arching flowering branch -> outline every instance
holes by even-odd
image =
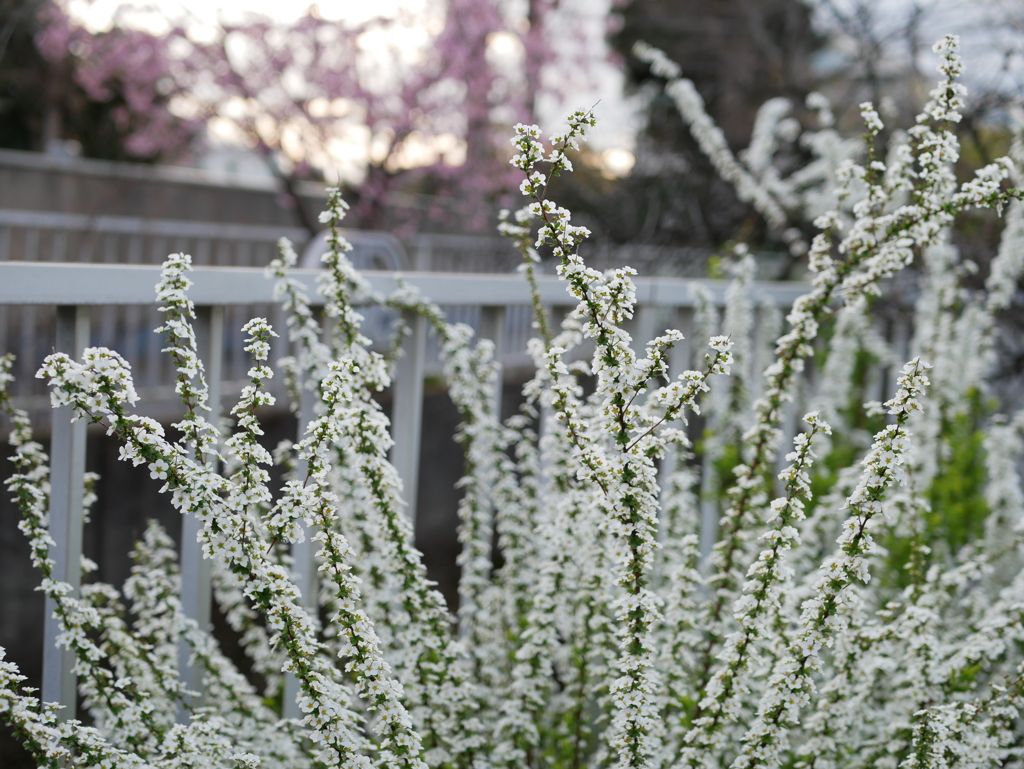
[[[510,161],[528,175],[520,189],[533,202],[516,218],[523,227],[540,220],[537,244],[550,245],[559,262],[558,271],[579,304],[574,314],[582,323],[583,335],[597,344],[591,369],[598,379],[595,396],[604,416],[597,421],[597,440],[611,440],[618,450],[610,453],[585,438],[589,431],[577,413],[575,381],[562,361],[563,348],[549,347],[545,352],[555,412],[580,457],[579,481],[600,487],[617,545],[612,555],[619,561],[618,580],[627,596],[616,604],[621,636],[620,678],[610,684],[615,708],[608,743],[624,766],[641,766],[655,754],[659,740],[650,711],[659,682],[653,673],[651,635],[653,623],[660,618],[656,600],[647,585],[655,536],[658,496],[653,493],[655,474],[653,459],[661,450],[655,431],[662,422],[672,420],[683,408],[692,407],[707,375],[688,371],[682,379],[651,397],[662,413],[659,421],[650,420],[634,402],[650,381],[667,371],[667,352],[682,335],[673,331],[651,342],[647,358],[638,361],[621,326],[632,314],[635,297],[629,269],[603,275],[585,266],[577,251],[590,232],[570,224],[570,214],[547,198],[548,177],[535,168],[543,160],[551,164],[552,174],[572,168],[566,152],[594,121],[588,113],[576,112],[570,119],[568,132],[552,138],[553,151],[546,157],[536,126],[517,126],[514,143],[520,152]],[[708,373],[726,372],[730,362],[728,341],[715,338]],[[505,228],[525,246],[526,231],[512,231],[506,223]]]
[[[744,736],[741,752],[733,764],[733,769],[745,769],[758,766],[773,769],[779,765],[787,730],[798,722],[800,709],[809,699],[812,689],[811,677],[821,666],[819,653],[846,624],[847,595],[852,585],[865,585],[870,578],[867,568],[867,557],[875,547],[869,528],[873,518],[881,512],[883,495],[893,483],[902,483],[905,478],[903,467],[909,447],[909,434],[906,425],[912,413],[920,407],[917,400],[929,382],[924,372],[929,366],[916,358],[904,366],[896,395],[884,405],[896,421],[877,434],[871,450],[863,462],[864,469],[857,487],[846,503],[850,513],[838,542],[840,549],[820,567],[813,597],[805,602],[801,610],[801,630],[773,671],[761,700],[757,717]]]
[[[12,726],[17,736],[39,766],[48,769],[62,769],[68,761],[75,760],[86,766],[122,766],[128,769],[149,769],[153,766],[134,753],[111,746],[95,728],[83,726],[79,721],[60,721],[57,712],[59,706],[55,703],[43,704],[35,697],[21,691],[24,678],[14,663],[5,659],[6,652],[0,646],[0,716]]]
[[[16,450],[15,462],[20,471],[8,479],[7,486],[14,494],[22,515],[19,528],[29,540],[31,560],[42,575],[41,590],[53,601],[61,632],[58,641],[74,654],[82,692],[96,719],[112,737],[115,744],[123,745],[143,756],[152,755],[167,725],[157,723],[149,703],[150,693],[131,679],[119,677],[100,663],[107,656],[88,633],[101,630],[103,622],[101,614],[83,599],[73,596],[70,584],[53,580],[54,562],[48,549],[54,544],[47,527],[48,486],[41,489],[40,481],[48,476],[48,457],[33,439],[27,414],[10,406],[5,397],[5,409],[15,425],[10,438]],[[82,356],[87,365],[98,363],[103,356],[87,353]],[[120,395],[126,400],[136,398],[133,389],[125,388]],[[133,648],[131,656],[138,657],[139,650]]]
[[[707,114],[703,100],[691,80],[681,77],[681,69],[661,51],[643,42],[638,42],[633,49],[634,55],[649,64],[655,74],[668,80],[666,90],[687,122],[702,151],[712,162],[719,174],[734,185],[740,199],[751,204],[774,229],[781,229],[787,224],[789,217],[774,197],[732,153],[722,132]]]
[[[338,422],[338,413],[351,399],[352,374],[350,361],[331,363],[329,376],[323,382],[326,412],[309,425],[307,437],[299,444],[298,456],[307,466],[307,478],[288,483],[271,519],[272,528],[290,541],[298,539],[298,517],[304,518],[318,529],[314,538],[321,543],[320,557],[336,593],[337,612],[331,619],[336,624],[345,643],[342,653],[348,659],[345,668],[355,681],[359,692],[379,719],[378,729],[383,740],[382,748],[394,766],[423,767],[421,740],[402,701],[402,687],[391,675],[390,667],[384,660],[369,618],[359,607],[360,591],[350,572],[353,553],[344,537],[335,531],[337,499],[329,485],[331,443],[339,439],[342,427]]]
[[[170,255],[164,263],[157,289],[157,301],[164,303],[158,310],[164,314],[164,324],[155,329],[155,333],[163,333],[168,346],[162,350],[170,355],[177,372],[175,390],[186,407],[186,414],[183,420],[173,426],[182,432],[197,459],[205,462],[207,454],[212,452],[218,436],[216,425],[211,425],[200,412],[210,411],[203,364],[198,354],[198,347],[191,321],[195,319],[194,305],[186,296],[191,283],[186,274],[191,268],[191,257],[182,253]]]
[[[719,657],[720,665],[713,674],[704,699],[698,705],[693,721],[694,726],[686,736],[681,755],[686,765],[694,767],[709,763],[709,758],[724,745],[723,726],[739,719],[739,697],[752,689],[746,671],[757,662],[759,639],[771,635],[770,624],[780,607],[781,588],[786,579],[784,560],[787,553],[799,539],[796,524],[804,518],[803,510],[810,497],[810,469],[813,463],[812,440],[817,433],[830,434],[832,428],[813,411],[803,417],[810,429],[794,438],[794,451],[786,456],[791,463],[778,477],[785,485],[785,495],[777,498],[771,504],[770,529],[760,537],[768,546],[750,568],[742,596],[734,605],[734,616],[740,624],[739,631],[729,636]]]
[[[67,736],[67,746],[84,758],[110,762],[120,756],[126,765],[143,765],[146,758],[173,767],[189,763],[189,750],[205,751],[218,741],[217,730],[200,718],[183,727],[170,725],[175,705],[186,693],[172,666],[164,662],[154,648],[127,631],[116,609],[117,592],[109,586],[97,584],[83,586],[81,599],[72,597],[69,585],[51,580],[53,562],[46,550],[52,543],[45,527],[45,515],[40,508],[47,501],[34,481],[45,476],[47,457],[32,439],[26,414],[10,406],[6,395],[10,358],[3,359],[4,408],[16,426],[11,435],[22,472],[12,477],[9,486],[16,495],[23,512],[22,529],[31,542],[33,563],[43,572],[43,587],[53,596],[63,639],[77,659],[76,670],[85,701],[106,739],[90,731],[79,733],[75,720],[60,731]],[[89,637],[90,631],[100,634],[99,645]],[[52,717],[52,711],[36,709],[46,719]],[[128,382],[121,395],[133,393]],[[219,755],[218,760],[237,755],[232,753]],[[93,361],[103,357],[94,353]]]
[[[402,686],[390,677],[390,668],[383,659],[370,620],[358,606],[361,596],[357,584],[350,574],[352,552],[343,536],[335,531],[337,499],[327,482],[331,467],[328,458],[333,439],[337,437],[337,412],[343,402],[351,400],[349,365],[344,361],[330,363],[329,374],[322,385],[326,411],[307,427],[307,437],[298,445],[298,455],[307,468],[306,477],[288,482],[280,499],[267,516],[267,526],[277,540],[292,542],[304,536],[298,522],[302,518],[320,530],[314,537],[323,544],[319,555],[336,592],[337,610],[334,618],[346,643],[341,652],[347,659],[346,670],[356,682],[360,694],[379,718],[377,728],[383,739],[382,750],[397,766],[418,767],[422,765],[420,739],[401,700]],[[261,389],[261,381],[273,374],[264,364],[269,352],[268,340],[272,332],[262,318],[249,322],[243,330],[251,334],[246,349],[252,354],[257,365],[250,371],[253,384],[245,390],[235,412],[242,430],[227,442],[239,457],[241,467],[237,474],[235,506],[245,509],[250,503],[270,501],[266,486],[267,476],[258,464],[270,464],[270,455],[255,441],[259,430],[253,411],[258,407],[269,404],[273,397]]]
[[[336,229],[347,208],[338,190],[331,190],[328,209],[321,217],[332,228],[320,290],[326,300],[326,313],[337,321],[337,353],[350,358],[351,385],[344,396],[345,406],[337,412],[338,439],[332,443],[347,446],[346,459],[365,485],[368,506],[367,520],[378,532],[378,545],[384,557],[383,565],[397,582],[401,606],[413,628],[406,634],[409,676],[405,679],[412,711],[425,738],[425,751],[455,762],[471,762],[474,752],[480,747],[482,726],[476,717],[477,701],[463,669],[467,661],[464,648],[452,638],[451,627],[443,599],[427,580],[399,494],[401,486],[396,470],[386,461],[386,453],[392,442],[387,432],[387,422],[371,393],[387,387],[390,382],[384,357],[368,349],[369,341],[359,332],[361,317],[351,305],[355,296],[368,290],[344,254],[351,248]],[[441,324],[438,308],[420,304],[416,309],[434,317],[435,325]],[[404,304],[400,298],[391,299],[393,307]],[[321,383],[322,398],[327,401],[324,379]]]
[[[551,345],[552,335],[536,281],[535,264],[541,259],[535,248],[545,245],[552,246],[554,256],[560,261],[569,254],[578,250],[579,246],[590,234],[588,228],[569,225],[571,214],[547,198],[550,181],[561,173],[572,171],[572,164],[567,155],[568,151],[579,149],[578,140],[585,137],[587,129],[596,124],[592,112],[577,111],[568,119],[568,128],[564,133],[551,136],[552,151],[547,155],[540,140],[540,128],[534,125],[517,124],[511,141],[517,152],[509,162],[527,175],[520,185],[520,192],[534,202],[516,211],[514,225],[509,220],[508,211],[501,211],[499,232],[512,239],[522,258],[521,268],[530,286],[535,328],[539,330],[546,347]],[[543,223],[535,241],[531,246],[533,226],[539,220]],[[542,162],[548,165],[548,175],[537,169]]]
[[[556,417],[563,422],[580,459],[579,480],[595,484],[603,493],[602,506],[611,520],[618,583],[627,593],[615,606],[620,635],[619,677],[610,684],[615,706],[608,746],[617,752],[622,766],[644,766],[657,751],[659,742],[653,712],[654,697],[661,683],[653,668],[653,626],[661,617],[657,607],[660,601],[649,588],[651,556],[656,544],[658,498],[653,492],[656,480],[653,459],[660,451],[653,425],[640,423],[640,416],[623,410],[614,422],[609,418],[627,395],[604,383],[604,441],[612,440],[617,449],[611,451],[585,439],[587,428],[579,415],[574,386],[560,357],[560,347],[548,352]],[[705,373],[686,372],[675,382],[651,396],[655,408],[663,413],[661,422],[675,417],[684,408],[694,408],[697,394],[707,390],[706,376],[729,371],[729,343],[723,338],[716,338],[710,343],[716,354],[708,357],[708,369]],[[627,346],[602,350],[599,342],[597,355],[607,362],[615,360],[615,352],[625,357],[631,352]],[[603,389],[599,378],[598,393]]]
[[[94,730],[82,728],[78,722],[71,722],[65,727],[58,726],[57,703],[46,705],[18,691],[22,677],[13,663],[5,661],[0,654],[0,712],[5,713],[25,739],[26,745],[39,761],[53,767],[60,766],[59,760],[77,753],[98,760],[120,757],[140,767],[146,763],[133,752],[141,730],[129,728],[137,723],[141,715],[109,673],[94,664],[104,656],[84,632],[98,625],[99,617],[70,595],[70,586],[52,580],[54,563],[48,552],[53,543],[46,526],[49,485],[48,458],[40,444],[34,441],[27,414],[10,403],[9,389],[14,358],[8,354],[0,357],[0,406],[13,424],[7,441],[15,448],[14,463],[18,471],[5,484],[13,493],[23,516],[18,528],[28,537],[32,562],[43,573],[43,590],[54,599],[57,616],[62,628],[62,641],[84,664],[80,672],[89,674],[84,689],[122,730],[121,736],[127,738],[128,752],[110,745]]]
[[[257,536],[242,513],[227,506],[220,497],[226,483],[210,469],[191,460],[180,447],[167,442],[159,425],[150,419],[126,415],[125,406],[135,397],[129,370],[120,357],[103,348],[87,348],[81,365],[60,353],[48,356],[40,373],[50,379],[55,403],[71,405],[76,412],[92,419],[107,419],[108,429],[123,441],[122,457],[136,464],[147,464],[151,471],[164,475],[176,506],[185,513],[198,515],[205,525],[201,530],[205,554],[225,560],[247,579],[246,592],[265,614],[274,634],[289,654],[285,669],[294,672],[302,685],[306,720],[322,746],[321,757],[340,765],[353,765],[365,742],[354,732],[355,718],[347,707],[348,695],[317,655],[318,644],[310,618],[298,602],[299,594],[283,567],[266,561],[267,543]]]
[[[552,247],[575,310],[545,333],[538,293],[538,338],[528,344],[537,372],[524,386],[524,409],[502,426],[493,412],[496,367],[492,347],[408,289],[377,298],[350,265],[339,229],[346,206],[334,190],[322,220],[332,231],[320,285],[326,324],[288,274],[297,259],[286,243],[272,268],[290,319],[296,360],[286,369],[314,414],[298,440],[273,453],[287,474],[277,494],[258,412],[269,405],[268,324],[256,318],[243,329],[254,365],[233,414],[238,426],[222,443],[213,424],[196,431],[202,392],[187,286],[188,257],[172,256],[160,284],[163,325],[186,405],[182,440],[168,440],[159,423],[129,414],[136,397],[126,363],[109,349],[89,348],[82,364],[56,354],[43,365],[58,403],[107,426],[123,442],[122,456],[163,481],[177,510],[200,517],[203,551],[214,560],[218,599],[268,685],[266,700],[181,609],[173,546],[157,527],[148,528],[123,593],[94,581],[73,601],[52,583],[81,664],[79,679],[99,731],[57,722],[57,712],[22,691],[16,668],[0,661],[0,714],[42,763],[209,769],[270,763],[291,769],[315,766],[545,769],[781,766],[800,762],[817,769],[883,765],[929,767],[1005,760],[1019,736],[1017,683],[1024,632],[1024,581],[1015,547],[1022,494],[1011,456],[1018,451],[1020,418],[989,418],[990,400],[964,392],[985,386],[996,311],[1005,305],[1017,262],[1004,258],[988,295],[961,283],[945,235],[951,217],[971,204],[997,205],[1017,194],[1002,188],[1009,165],[999,162],[959,187],[948,170],[957,148],[945,136],[959,101],[954,41],[943,42],[943,81],[908,144],[896,139],[884,161],[869,147],[864,165],[837,163],[818,199],[837,201],[811,251],[813,290],[797,302],[766,377],[764,398],[748,414],[740,398],[718,400],[722,425],[745,430],[750,449],[725,502],[726,516],[708,580],[700,573],[695,490],[702,472],[693,461],[685,417],[737,351],[765,350],[765,340],[722,338],[714,327],[704,369],[669,378],[668,356],[682,334],[670,330],[641,346],[625,331],[637,305],[631,270],[592,271],[578,254],[586,234],[551,198],[541,163],[568,173],[568,151],[592,120],[579,112],[549,152],[534,127],[520,127],[515,142],[529,202],[511,231],[525,251]],[[467,457],[460,508],[463,574],[458,636],[449,609],[427,578],[387,452],[392,440],[378,393],[390,386],[392,357],[378,354],[361,330],[362,303],[420,314],[437,335]],[[862,356],[883,351],[865,313],[870,293],[922,250],[930,280],[915,315],[918,344],[935,361],[937,414],[984,414],[969,439],[917,406],[926,364],[911,360],[890,403],[859,405],[882,385]],[[20,470],[10,484],[28,511],[26,529],[39,562],[48,558],[46,458],[7,399]],[[833,441],[819,416],[797,437],[774,504],[769,501],[769,476],[789,399],[798,397],[841,417]],[[319,543],[316,613],[293,582],[286,545],[310,531]],[[187,642],[217,713],[196,706],[175,675],[178,642]],[[847,299],[832,343],[831,359],[804,382],[798,377],[823,322]],[[745,158],[784,200],[785,184],[771,177],[767,136],[783,105],[766,108],[756,148]],[[747,337],[752,326],[741,274],[728,296],[727,325],[734,336]],[[971,469],[961,475],[973,495],[948,507],[943,446]],[[277,693],[282,671],[295,674],[303,719],[280,719]],[[943,528],[970,507],[966,546]],[[877,138],[881,119],[871,104],[862,107],[869,138]],[[984,498],[992,507],[986,541],[978,533]],[[223,472],[196,446],[219,446]],[[671,446],[677,452],[672,472],[658,466]],[[710,320],[714,304],[706,291],[701,314]],[[890,493],[905,474],[913,479],[904,492]],[[807,708],[815,688],[819,714]]]
[[[910,263],[916,251],[935,243],[958,212],[975,207],[998,208],[1020,194],[1016,190],[1003,191],[1000,185],[1007,177],[1010,165],[1005,158],[977,171],[976,178],[956,190],[945,167],[956,158],[956,140],[948,126],[956,120],[959,92],[953,85],[960,69],[956,38],[948,37],[937,46],[944,62],[940,67],[944,77],[921,116],[915,144],[898,153],[890,166],[870,156],[865,168],[848,161],[840,170],[837,198],[842,202],[850,196],[853,180],[866,185],[867,196],[855,205],[853,223],[846,228],[843,214],[838,208],[821,215],[814,223],[821,231],[813,238],[807,265],[814,275],[811,292],[797,299],[788,317],[790,328],[776,343],[776,361],[765,370],[764,395],[754,403],[754,423],[742,437],[751,448],[749,461],[732,469],[737,479],[728,491],[713,559],[715,597],[708,607],[708,633],[703,657],[700,690],[705,690],[715,651],[724,636],[723,613],[736,593],[739,567],[751,557],[743,533],[751,520],[757,521],[768,497],[764,490],[766,471],[773,459],[786,403],[792,399],[792,385],[813,349],[811,345],[837,297],[849,302],[878,291],[878,283]],[[876,112],[867,104],[862,107],[869,148],[882,127]],[[915,204],[888,210],[888,204],[898,192],[915,188]],[[935,161],[923,146],[943,146],[942,162]]]

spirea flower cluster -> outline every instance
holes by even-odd
[[[872,104],[861,106],[869,144],[858,151],[836,134],[822,96],[808,99],[824,127],[805,138],[814,160],[786,179],[772,168],[773,148],[788,106],[775,100],[761,114],[750,151],[734,158],[691,87],[661,53],[642,48],[714,162],[773,229],[791,228],[809,213],[819,229],[811,244],[787,235],[795,254],[806,251],[812,282],[782,323],[756,295],[756,261],[746,244],[733,245],[723,325],[706,295],[700,302],[697,340],[669,328],[652,339],[636,339],[634,270],[591,270],[579,252],[590,233],[551,197],[551,179],[572,169],[569,156],[595,119],[580,111],[546,145],[538,126],[515,126],[513,166],[523,172],[524,207],[502,215],[500,229],[519,248],[534,304],[533,374],[519,413],[502,422],[494,406],[500,372],[493,346],[408,288],[377,297],[353,269],[339,227],[347,207],[335,189],[320,220],[332,231],[321,282],[322,319],[291,272],[297,257],[286,241],[268,271],[287,314],[286,329],[256,317],[241,329],[253,368],[228,421],[213,418],[193,326],[188,255],[169,256],[156,294],[186,416],[170,429],[137,413],[130,362],[105,347],[48,356],[40,371],[57,405],[102,426],[121,444],[121,457],[159,480],[181,515],[197,517],[203,555],[212,561],[214,597],[250,661],[242,670],[183,609],[175,544],[153,523],[135,548],[131,578],[120,588],[87,579],[79,592],[55,579],[47,521],[49,461],[24,414],[8,400],[12,356],[0,358],[0,404],[8,417],[16,472],[5,484],[21,510],[21,527],[74,663],[88,724],[61,715],[61,703],[42,703],[0,649],[0,716],[41,766],[178,768],[262,767],[734,769],[1019,766],[1024,688],[1024,496],[1018,471],[1024,448],[1024,415],[996,413],[986,390],[999,314],[1010,307],[1024,267],[1024,236],[1015,165],[1003,158],[957,185],[955,125],[963,99],[956,39],[940,42],[942,80],[914,129],[879,158],[874,141],[885,127]],[[450,608],[428,578],[403,506],[408,493],[389,460],[389,422],[375,394],[391,386],[396,350],[380,351],[362,334],[359,306],[375,303],[424,318],[437,337],[464,450],[459,606]],[[971,207],[1007,208],[1007,228],[984,290],[969,290],[949,232],[955,216]],[[884,281],[917,259],[923,275],[906,362],[875,329],[869,310]],[[283,375],[302,429],[295,443],[265,447],[259,411],[275,402],[266,382]],[[534,272],[543,252],[553,256],[573,310],[556,319],[542,303]],[[317,577],[299,581],[291,547],[313,539]],[[182,684],[181,647],[202,675],[203,699]],[[275,372],[267,361],[279,335],[292,347]],[[693,369],[679,366],[675,349],[684,342],[698,351]],[[285,697],[295,697],[300,718],[285,718]],[[270,484],[275,464],[285,480]]]

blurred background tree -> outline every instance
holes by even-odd
[[[490,232],[497,208],[509,202],[508,125],[517,122],[549,122],[596,89],[609,74],[579,53],[589,45],[578,12],[584,7],[605,18],[608,33],[604,53],[625,85],[625,96],[600,103],[597,113],[630,112],[635,134],[612,147],[583,148],[580,172],[564,180],[559,194],[598,235],[609,242],[713,248],[740,236],[764,251],[786,253],[786,248],[713,172],[659,81],[629,51],[638,39],[663,49],[694,83],[734,151],[746,147],[759,106],[774,96],[791,100],[794,119],[809,124],[803,100],[814,90],[829,96],[841,130],[859,132],[857,104],[868,98],[880,105],[890,127],[906,127],[927,94],[929,42],[954,26],[965,35],[965,57],[970,63],[972,97],[963,122],[964,173],[1006,149],[1009,104],[1022,96],[1024,6],[1011,0],[888,2],[875,0],[431,0],[343,19],[327,17],[315,4],[289,20],[248,13],[211,22],[158,3],[139,24],[139,7],[125,4],[98,30],[54,0],[0,0],[0,146],[150,162],[193,162],[212,142],[246,148],[280,179],[285,199],[297,200],[295,186],[301,179],[343,183],[353,204],[353,225],[375,228]],[[312,230],[318,225],[296,204],[296,218]],[[794,166],[804,160],[799,143],[788,147]]]
[[[820,91],[830,100],[838,129],[846,135],[861,133],[859,103],[869,100],[878,105],[886,122],[885,140],[892,131],[909,128],[933,84],[931,44],[953,28],[962,34],[970,95],[959,131],[964,150],[957,173],[962,177],[1007,151],[1013,122],[1012,107],[1024,97],[1024,6],[1018,2],[937,0],[901,3],[878,0],[721,0],[683,3],[672,0],[624,0],[609,12],[609,53],[625,70],[627,91],[638,116],[632,172],[612,180],[598,162],[591,162],[588,174],[578,174],[566,183],[571,189],[559,194],[602,237],[616,242],[718,248],[734,238],[748,242],[763,255],[777,255],[778,276],[794,275],[800,261],[789,254],[781,232],[770,232],[758,216],[709,165],[659,78],[630,52],[639,40],[663,50],[695,85],[709,113],[737,155],[748,146],[757,111],[767,100],[781,96],[791,103],[789,131],[795,138],[802,128],[817,127],[815,113],[804,106],[807,95]],[[986,261],[998,234],[997,220],[981,212],[979,220],[960,229],[971,232],[970,242],[960,242],[970,257]],[[775,160],[783,174],[807,161],[806,147],[785,140]]]
[[[157,162],[179,161],[188,155],[202,126],[174,115],[168,107],[178,86],[170,72],[166,41],[146,32],[115,25],[109,31],[93,34],[73,24],[60,7],[45,0],[4,0],[0,5],[0,147],[77,154],[100,159]]]
[[[628,88],[641,102],[643,119],[635,150],[636,162],[631,175],[616,186],[606,215],[594,216],[604,234],[619,242],[638,242],[665,245],[717,246],[738,235],[751,212],[739,202],[730,184],[719,177],[697,145],[671,99],[662,92],[660,81],[629,52],[641,40],[661,49],[681,67],[682,75],[695,83],[713,120],[721,127],[734,151],[747,146],[758,108],[771,97],[786,96],[798,103],[815,87],[812,57],[827,41],[812,28],[809,8],[799,0],[719,0],[707,3],[688,3],[685,13],[674,0],[632,0],[612,14],[611,48],[626,68]],[[748,232],[745,237],[757,239],[756,233]]]
[[[107,31],[94,32],[52,0],[4,0],[0,22],[10,40],[0,82],[6,126],[0,146],[24,149],[79,152],[86,157],[154,162],[181,161],[210,139],[248,148],[263,158],[269,170],[281,180],[286,194],[296,200],[295,184],[304,178],[349,184],[355,223],[372,228],[416,227],[432,219],[475,231],[490,227],[498,200],[513,184],[507,137],[511,122],[533,122],[543,67],[553,56],[545,26],[554,2],[531,0],[520,14],[489,0],[452,0],[351,23],[324,18],[315,4],[292,22],[247,13],[240,21],[210,24],[186,17],[168,18],[158,34],[131,25],[126,5]],[[304,226],[319,228],[295,205]]]

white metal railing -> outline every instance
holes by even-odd
[[[300,252],[311,244],[308,231],[295,227],[114,216],[11,209],[0,209],[0,262],[67,262],[159,265],[170,252],[183,251],[192,254],[194,265],[259,267],[268,263],[277,253],[277,240],[286,236]],[[166,388],[159,385],[168,378],[167,360],[159,354],[160,345],[150,332],[158,320],[154,307],[107,305],[96,309],[93,314],[93,334],[135,361],[137,386],[152,395],[163,389],[162,408],[171,402]],[[11,345],[22,351],[13,395],[24,405],[44,403],[39,386],[31,380],[32,368],[52,345],[53,317],[36,306],[24,305],[18,308],[0,307],[0,347]],[[360,269],[408,270],[409,259],[400,241],[389,233],[355,230],[344,232],[353,245],[352,262]],[[224,372],[228,391],[238,386],[248,366],[241,345],[234,342],[225,353]],[[252,315],[267,315],[276,322],[272,306],[232,306],[224,322],[234,327]]]
[[[326,245],[323,232],[311,239],[303,228],[10,209],[0,209],[0,262],[72,262],[118,264],[159,264],[169,252],[182,251],[190,253],[196,266],[255,267],[266,265],[276,253],[277,239],[287,236],[302,254],[301,266],[316,267]],[[378,270],[499,273],[513,273],[519,257],[506,238],[420,233],[401,241],[390,233],[345,229],[345,235],[354,247],[348,256],[359,270]],[[159,321],[155,306],[105,305],[92,309],[92,340],[116,348],[134,362],[136,385],[151,406],[150,416],[162,416],[176,401],[168,385],[169,364],[151,330]],[[52,310],[24,304],[17,308],[0,307],[0,347],[13,346],[22,352],[12,393],[19,405],[34,411],[46,407],[42,387],[31,378],[39,359],[50,349],[54,331]],[[588,263],[599,268],[627,263],[640,268],[643,275],[668,271],[679,278],[702,274],[708,250],[628,245],[593,247],[586,254]],[[223,362],[224,392],[232,392],[242,387],[248,364],[239,338],[229,336]],[[503,327],[506,351],[523,351],[532,332],[528,307],[512,306]],[[223,322],[233,329],[255,314],[267,316],[276,326],[281,317],[273,305],[229,305]],[[385,338],[393,314],[377,310],[369,312],[364,328],[376,341]],[[476,307],[449,304],[445,308],[451,318],[478,327],[484,320]],[[428,338],[427,365],[433,375],[439,372],[439,346]],[[529,358],[522,352],[518,355],[507,353],[504,363],[512,367],[529,365]]]
[[[160,266],[71,263],[0,262],[0,306],[41,305],[56,307],[54,349],[77,356],[90,343],[90,308],[153,305]],[[82,548],[82,506],[86,452],[84,421],[70,423],[70,407],[61,407],[52,413],[50,527],[54,542],[55,578],[78,586]],[[226,308],[273,303],[273,285],[260,268],[200,266],[189,273],[194,285],[189,295],[197,307],[197,339],[208,376],[211,406],[221,408]],[[526,282],[518,275],[458,273],[408,273],[403,280],[443,307],[480,307],[478,331],[501,348],[508,336],[504,331],[507,310],[527,307],[531,300]],[[393,462],[404,484],[409,514],[414,517],[419,467],[420,432],[428,330],[423,317],[407,317],[411,330],[395,374],[392,412]],[[664,327],[680,328],[689,337],[697,298],[696,284],[703,284],[716,304],[724,303],[726,282],[659,278],[636,278],[637,310],[632,329],[634,337],[650,340]],[[182,601],[186,612],[206,627],[210,620],[210,577],[197,542],[198,522],[190,515],[183,521],[181,543]],[[76,688],[69,652],[56,647],[57,628],[52,606],[47,604],[44,635],[43,700],[74,704]],[[759,302],[786,308],[808,288],[800,283],[756,283],[753,290]],[[555,312],[572,305],[563,282],[553,276],[539,276],[541,300]],[[375,292],[390,293],[403,281],[402,273],[363,271]],[[309,537],[305,546],[295,549],[296,571],[307,578],[315,573]],[[297,269],[292,275],[304,284],[314,305],[321,301],[315,291],[316,269]],[[689,367],[691,351],[686,342],[673,351],[672,368],[677,372]],[[299,431],[303,431],[312,413],[308,407],[300,408]],[[187,685],[198,690],[198,679],[182,665]],[[754,361],[762,369],[768,361]]]

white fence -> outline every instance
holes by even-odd
[[[160,264],[169,252],[189,252],[195,265],[205,267],[260,267],[276,256],[278,238],[287,237],[302,255],[305,266],[317,266],[325,246],[323,233],[311,240],[303,228],[179,220],[0,209],[0,262],[69,262],[142,265]],[[422,233],[400,241],[389,233],[345,229],[345,235],[355,248],[348,256],[359,270],[381,270],[498,273],[513,273],[520,258],[506,238]],[[95,307],[92,312],[93,340],[117,349],[133,362],[137,388],[164,411],[175,402],[169,382],[170,366],[151,330],[160,322],[154,306],[107,305]],[[28,304],[15,308],[0,307],[0,347],[16,348],[21,352],[13,394],[20,404],[31,409],[45,407],[41,389],[31,376],[43,355],[50,350],[54,331],[52,310]],[[667,273],[680,278],[703,274],[709,250],[631,245],[594,248],[587,252],[587,263],[600,268],[630,264],[645,274]],[[228,336],[223,362],[225,392],[235,391],[242,385],[248,365],[239,336]],[[531,330],[529,308],[511,306],[504,328],[507,351],[523,351]],[[271,304],[226,306],[224,324],[234,329],[254,315],[267,316],[276,326],[282,318]],[[477,308],[456,304],[444,306],[452,319],[478,326],[482,319]],[[379,312],[368,318],[368,328],[385,335],[388,316]],[[437,345],[428,341],[427,364],[433,374],[439,373]],[[528,357],[509,352],[505,365],[528,365]]]
[[[160,267],[155,265],[18,262],[0,262],[0,306],[56,307],[54,337],[48,348],[78,356],[90,344],[92,308],[152,308]],[[246,307],[272,305],[273,285],[259,268],[200,266],[189,273],[194,285],[189,295],[197,307],[197,336],[209,381],[212,405],[221,406],[225,350],[229,339],[240,340],[239,323],[225,330],[225,314]],[[86,443],[85,422],[71,423],[69,406],[52,412],[50,526],[54,540],[55,578],[78,586],[82,545],[82,506]],[[473,311],[480,334],[495,341],[502,360],[510,340],[505,320],[509,312],[525,313],[530,301],[527,285],[518,274],[408,273],[404,281],[439,305]],[[407,317],[411,329],[393,384],[392,432],[395,442],[391,458],[403,481],[410,515],[415,516],[424,381],[429,333],[422,317]],[[724,302],[725,282],[659,278],[636,279],[638,311],[631,331],[640,340],[650,339],[667,327],[681,328],[688,337],[700,282],[719,305]],[[205,627],[210,617],[210,581],[196,540],[198,524],[192,516],[183,521],[181,559],[184,609]],[[44,634],[43,701],[76,702],[71,654],[56,647],[57,628],[52,606],[47,603]],[[753,289],[760,302],[787,308],[808,287],[791,283],[757,283]],[[541,298],[555,315],[571,303],[563,283],[553,276],[539,277]],[[387,293],[398,287],[402,275],[394,272],[366,271],[364,275],[376,292]],[[294,552],[298,574],[314,574],[312,546],[308,543]],[[294,272],[316,304],[315,270],[302,268]],[[689,367],[691,350],[684,344],[675,350],[672,366],[676,371]],[[197,688],[198,681],[188,674],[190,686]],[[132,350],[122,351],[133,365]],[[300,432],[308,422],[300,415]]]

